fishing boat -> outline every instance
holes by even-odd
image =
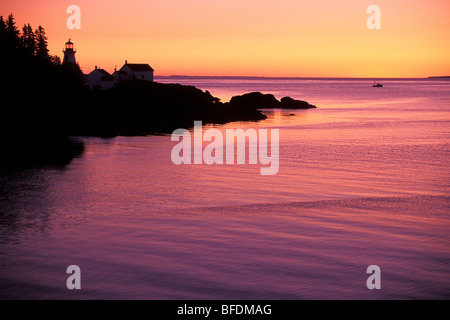
[[[373,82],[375,83],[371,86],[374,87],[383,87],[383,84],[382,84],[378,82]]]

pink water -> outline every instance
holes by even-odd
[[[0,174],[0,298],[78,299],[302,299],[450,299],[449,143],[450,129],[450,82],[434,80],[385,80],[385,88],[372,88],[369,80],[302,80],[176,79],[177,82],[195,85],[225,100],[236,94],[255,90],[274,93],[279,98],[287,95],[309,101],[320,108],[312,110],[267,110],[268,119],[264,121],[232,123],[218,128],[280,128],[280,170],[275,176],[260,176],[260,165],[174,165],[169,156],[174,145],[169,136],[123,137],[112,139],[85,138],[86,152],[65,168],[43,168]],[[78,264],[82,273],[82,291],[71,291],[66,288],[66,267]],[[374,264],[381,268],[381,290],[368,290],[366,268]],[[175,80],[166,78],[156,81],[171,82]]]

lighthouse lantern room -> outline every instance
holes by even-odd
[[[76,51],[75,51],[73,43],[72,44],[71,39],[69,39],[69,41],[65,43],[65,47],[63,51],[64,55],[63,62],[63,64],[76,65],[76,61],[75,56]]]

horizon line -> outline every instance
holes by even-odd
[[[450,79],[450,76],[439,76],[417,77],[362,77],[330,76],[283,76],[242,76],[216,75],[212,76],[192,75],[156,75],[153,77],[158,78],[207,78],[214,79],[218,78],[249,79],[320,79],[359,79],[363,80],[372,79],[382,80],[397,79]]]

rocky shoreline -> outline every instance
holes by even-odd
[[[26,32],[19,32],[12,14],[5,21],[0,16],[0,61],[8,61],[3,69],[4,76],[0,78],[3,102],[0,106],[0,141],[2,148],[0,155],[0,167],[18,166],[38,164],[67,164],[75,157],[83,154],[83,144],[75,140],[77,136],[113,137],[122,135],[131,136],[169,133],[178,128],[191,128],[195,121],[221,124],[236,121],[259,121],[268,118],[259,110],[266,108],[314,108],[306,102],[285,97],[279,101],[273,95],[254,92],[234,97],[228,102],[224,103],[207,91],[203,91],[195,87],[178,84],[165,84],[143,80],[124,81],[107,90],[91,90],[83,86],[84,77],[79,65],[61,62],[60,58],[49,54],[46,38],[42,36],[39,43]],[[45,36],[45,30],[40,27],[39,32]]]

